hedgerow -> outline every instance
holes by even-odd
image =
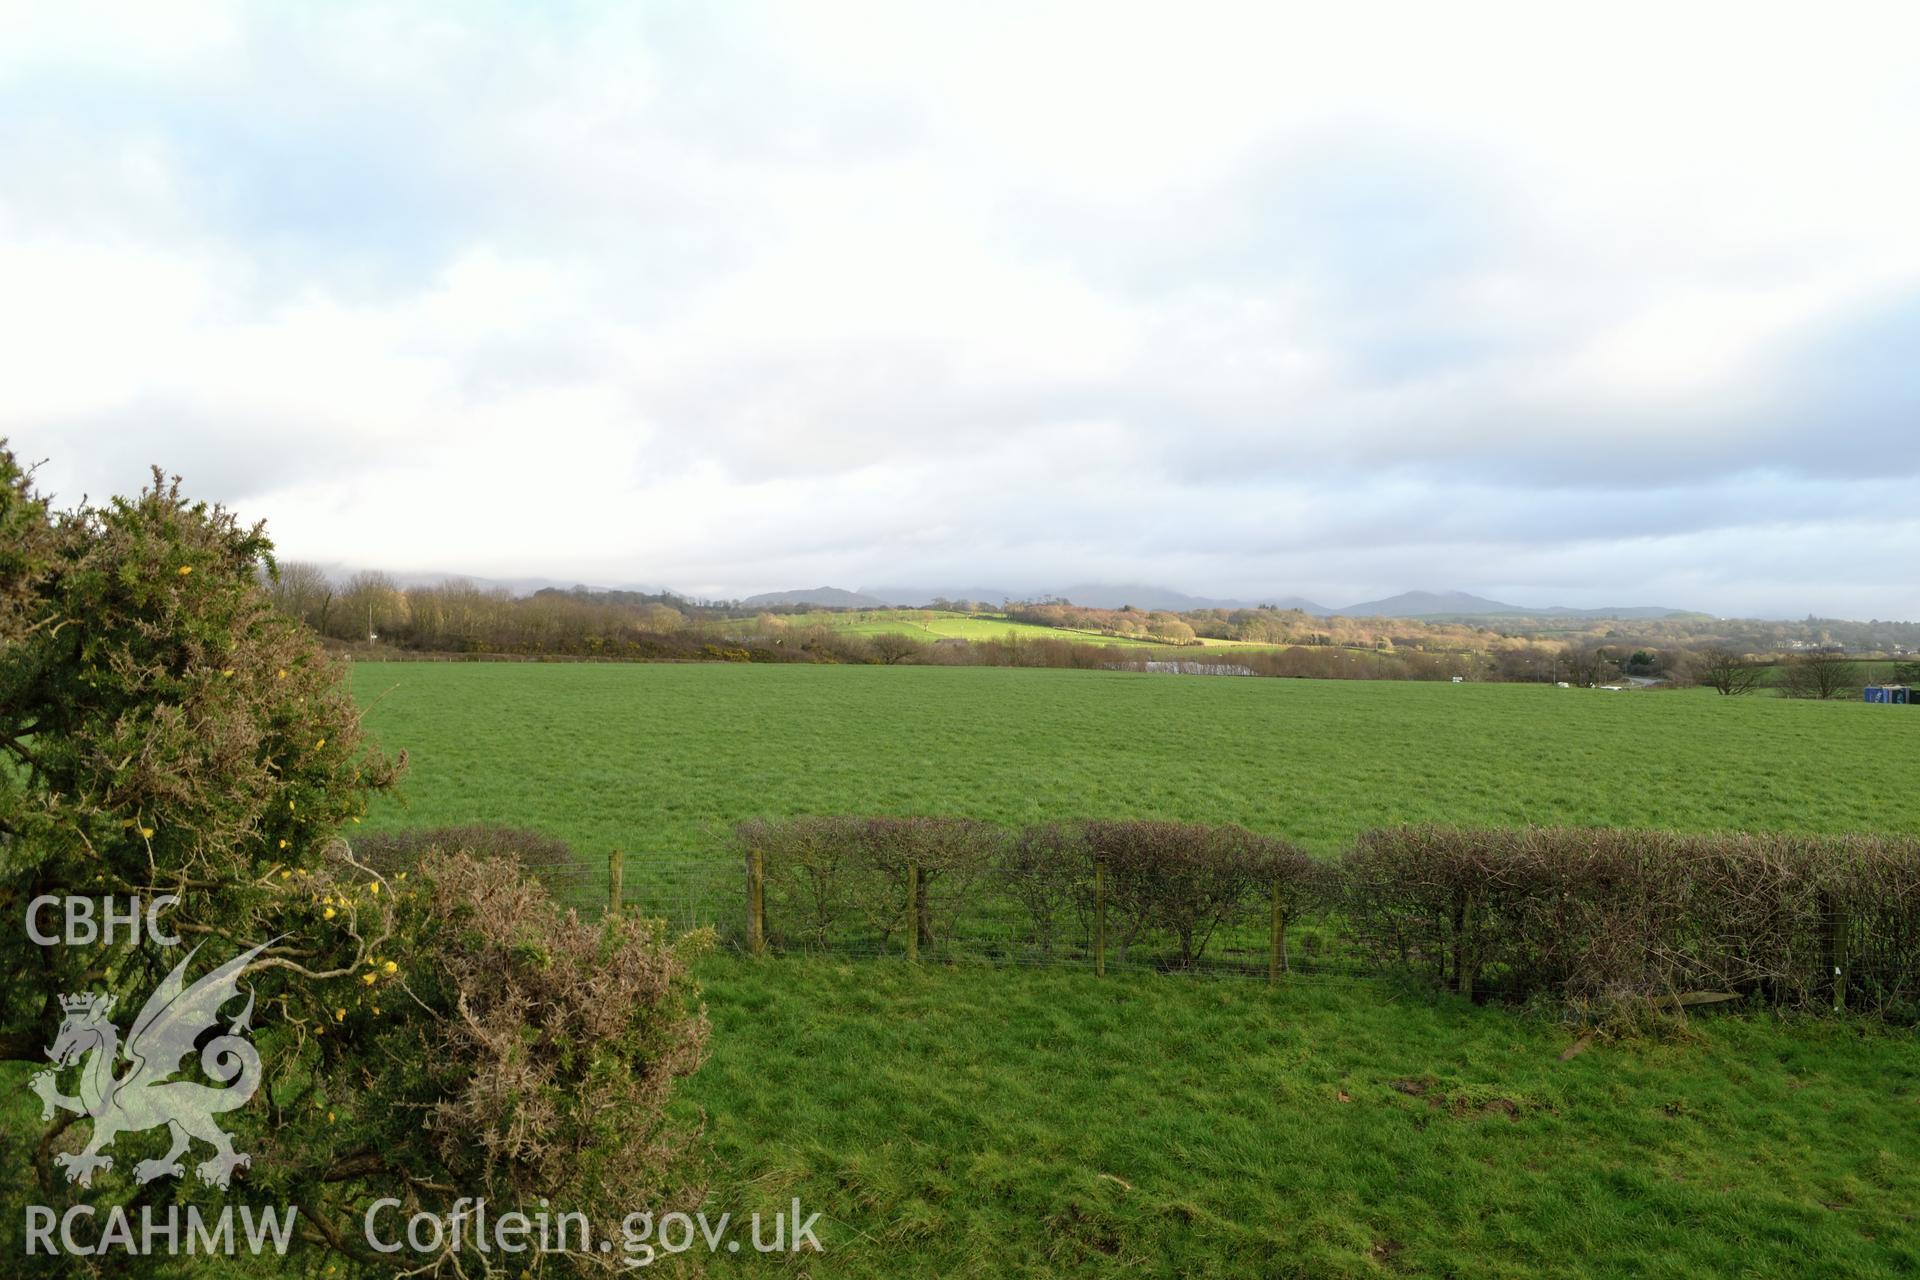
[[[1288,842],[1233,826],[1130,819],[1038,824],[1013,831],[963,819],[834,817],[749,821],[734,831],[738,849],[765,870],[764,921],[771,944],[850,948],[886,944],[916,921],[922,946],[966,931],[974,941],[1001,939],[1045,958],[1061,948],[1112,950],[1117,963],[1150,940],[1164,968],[1194,968],[1224,935],[1285,965],[1285,932],[1291,924],[1311,924],[1312,955],[1337,946],[1359,972],[1399,971],[1480,997],[1649,1002],[1676,1006],[1731,998],[1795,1009],[1849,1009],[1896,1017],[1920,1016],[1920,841],[1906,838],[1741,834],[1702,835],[1582,828],[1456,829],[1408,826],[1366,832],[1341,858],[1321,863]]]

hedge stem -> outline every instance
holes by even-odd
[[[764,955],[766,948],[764,910],[764,855],[762,850],[756,846],[749,855],[748,885],[749,930],[749,948],[752,955]]]
[[[921,879],[919,865],[910,863],[907,869],[908,875],[906,946],[906,957],[909,963],[917,963],[921,922]]]
[[[1473,993],[1476,964],[1471,940],[1475,923],[1475,896],[1469,892],[1464,895],[1460,910],[1455,960],[1456,976],[1458,992],[1462,997],[1471,1000]]]
[[[1284,907],[1283,886],[1277,879],[1272,886],[1271,897],[1270,946],[1268,974],[1269,985],[1277,985],[1280,974],[1286,969],[1285,944],[1286,916]]]
[[[1104,976],[1106,971],[1106,944],[1107,940],[1106,917],[1106,906],[1103,867],[1097,860],[1094,866],[1095,931],[1095,968],[1097,976]]]

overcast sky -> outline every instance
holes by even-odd
[[[735,4],[126,6],[0,2],[0,429],[63,502],[132,489],[153,462],[271,529],[285,556],[355,566],[654,585],[719,596],[801,585],[1155,583],[1198,594],[1352,601],[1409,588],[1464,589],[1529,604],[1661,604],[1743,614],[1920,618],[1920,19],[1913,5],[1250,5]]]

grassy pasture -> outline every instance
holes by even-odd
[[[1861,1033],[1843,1023],[1739,1018],[1696,1019],[1697,1040],[1598,1046],[1562,1063],[1570,1035],[1550,1021],[1372,983],[1311,982],[1270,992],[1263,984],[1050,970],[976,970],[812,958],[710,963],[706,978],[715,1049],[685,1098],[706,1108],[723,1170],[716,1201],[735,1212],[784,1208],[792,1196],[824,1214],[817,1276],[1773,1277],[1879,1277],[1920,1269],[1920,1055],[1911,1036]]]
[[[731,823],[752,815],[844,812],[957,814],[1013,823],[1085,816],[1147,816],[1244,824],[1330,853],[1364,827],[1406,820],[1469,824],[1560,823],[1711,829],[1920,832],[1920,710],[1848,702],[1812,703],[1761,696],[1727,700],[1707,692],[1608,692],[1521,685],[1243,679],[1030,669],[839,666],[363,663],[352,676],[376,737],[412,755],[406,806],[385,804],[368,821],[392,826],[484,821],[539,827],[596,856],[615,846],[638,853],[711,851]]]
[[[823,1276],[1884,1276],[1920,1269],[1920,1048],[1912,1034],[1811,1018],[1695,1017],[1688,1039],[1599,1044],[1562,1063],[1571,1036],[1550,1014],[1481,1007],[1377,981],[1296,980],[1277,989],[1231,980],[809,958],[755,961],[721,953],[703,963],[713,1056],[680,1097],[709,1113],[717,1166],[712,1209],[820,1209],[828,1254],[793,1273]],[[411,807],[381,809],[376,825],[492,821],[544,827],[595,858],[614,845],[708,862],[726,824],[753,813],[950,812],[1010,821],[1104,813],[1244,822],[1331,851],[1361,827],[1394,820],[1598,822],[1687,828],[1920,831],[1913,769],[1920,717],[1905,708],[1514,686],[1251,680],[1012,669],[400,664],[355,668],[374,732],[412,754]],[[661,863],[634,858],[628,876],[657,874]],[[725,1274],[765,1267],[722,1255]]]

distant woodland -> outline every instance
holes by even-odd
[[[1061,601],[1014,602],[932,601],[927,611],[860,612],[861,630],[847,630],[839,613],[812,606],[748,607],[732,602],[695,601],[668,593],[548,589],[521,596],[455,579],[431,586],[401,586],[388,574],[364,571],[338,581],[309,563],[286,563],[264,583],[278,606],[342,648],[369,654],[583,658],[643,660],[902,663],[1111,667],[1182,658],[1235,665],[1255,674],[1333,677],[1599,682],[1629,676],[1683,683],[1703,678],[1712,657],[1754,668],[1789,665],[1810,655],[1909,663],[1920,649],[1920,623],[1808,618],[1799,622],[1713,619],[1697,615],[1644,620],[1501,617],[1477,620],[1317,617],[1299,611],[1263,608],[1180,612],[1088,608]],[[912,634],[933,609],[1011,624],[1004,635],[930,640]],[[898,634],[873,621],[895,615],[902,624]],[[1208,646],[1207,641],[1229,641],[1263,648]]]

